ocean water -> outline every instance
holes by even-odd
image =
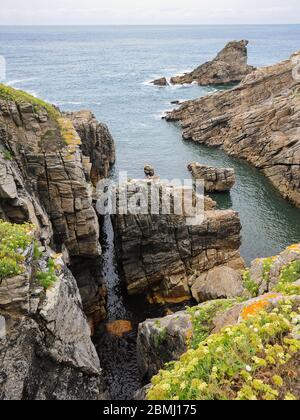
[[[289,244],[300,241],[300,211],[284,201],[263,175],[243,161],[231,158],[221,151],[183,141],[179,127],[161,120],[162,113],[172,108],[171,101],[195,98],[214,92],[212,88],[201,88],[195,85],[160,88],[149,85],[149,81],[161,76],[170,76],[192,69],[212,57],[229,41],[236,39],[249,39],[249,63],[258,66],[268,65],[287,58],[295,51],[300,49],[300,25],[282,26],[150,26],[120,27],[116,26],[98,27],[0,27],[0,54],[5,57],[7,64],[6,83],[13,87],[26,90],[37,96],[56,104],[63,110],[91,109],[100,120],[108,124],[117,144],[117,162],[115,170],[127,170],[131,177],[143,177],[143,168],[146,163],[152,164],[163,178],[188,178],[186,166],[192,161],[221,166],[233,166],[237,173],[237,183],[231,193],[216,197],[221,208],[232,207],[240,213],[243,226],[243,237],[242,254],[248,262],[256,257],[276,254]]]

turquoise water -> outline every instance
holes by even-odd
[[[191,161],[222,166],[231,166],[236,169],[238,182],[231,194],[218,196],[219,205],[223,208],[231,206],[240,213],[243,226],[243,238],[242,253],[248,262],[255,257],[276,254],[289,244],[300,241],[300,212],[281,198],[264,176],[244,162],[229,157],[221,151],[183,141],[179,127],[161,120],[163,112],[172,108],[171,101],[195,98],[212,92],[212,89],[195,86],[181,86],[162,88],[152,87],[148,82],[160,76],[170,76],[193,68],[212,57],[229,41],[235,39],[249,39],[249,63],[257,66],[268,65],[287,58],[295,51],[300,49],[300,25],[287,26],[181,26],[115,27],[0,27],[0,54],[5,56],[7,63],[7,78],[5,82],[16,88],[21,88],[58,105],[63,110],[91,109],[100,120],[108,123],[117,145],[117,156],[116,173],[119,169],[127,170],[130,176],[142,176],[144,163],[153,164],[163,178],[184,178],[188,176],[186,166]]]

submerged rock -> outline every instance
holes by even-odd
[[[246,160],[259,169],[267,176],[284,197],[299,207],[300,203],[300,177],[299,164],[300,160],[299,119],[300,106],[299,95],[300,83],[295,74],[295,70],[299,61],[300,53],[296,53],[288,60],[269,67],[258,69],[247,76],[238,87],[230,90],[213,94],[206,97],[185,102],[180,108],[166,114],[167,121],[181,121],[183,129],[183,137],[208,146],[222,147],[229,155]]]
[[[209,166],[194,162],[194,163],[189,164],[188,168],[192,175],[194,179],[199,180],[204,180],[204,185],[205,191],[209,193],[218,192],[225,192],[230,191],[233,186],[234,186],[236,181],[234,169],[230,168],[217,168]]]
[[[247,49],[248,41],[243,40],[241,41],[234,41],[227,44],[223,50],[219,53],[215,59],[200,66],[190,73],[181,76],[171,77],[171,84],[188,84],[196,81],[198,84],[203,86],[210,85],[220,85],[239,82],[255,68],[248,65],[247,62]]]

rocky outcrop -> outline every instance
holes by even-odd
[[[188,349],[188,341],[191,337],[192,327],[192,317],[187,311],[180,311],[172,315],[158,319],[147,320],[139,325],[137,345],[138,364],[142,377],[150,379],[153,376],[167,363],[174,360],[178,360],[183,353]]]
[[[190,73],[185,74],[182,76],[178,76],[171,78],[171,84],[187,84],[195,82],[202,86],[213,85],[220,85],[239,82],[255,68],[248,65],[247,62],[247,49],[248,41],[234,41],[227,44],[223,50],[219,53],[215,59],[200,66]]]
[[[270,67],[260,69],[247,76],[238,87],[195,100],[185,102],[179,109],[167,114],[166,119],[170,121],[181,121],[184,138],[193,140],[198,143],[216,147],[222,147],[228,154],[246,160],[259,169],[267,176],[284,197],[300,207],[300,163],[299,116],[300,110],[299,91],[300,85],[295,74],[295,67],[299,59],[300,53],[292,55],[291,59]]]
[[[82,152],[85,157],[89,157],[92,166],[91,168],[90,177],[92,182],[95,187],[98,181],[109,176],[110,169],[115,162],[115,150],[114,141],[106,125],[97,121],[94,115],[89,111],[80,111],[66,114],[71,120],[82,141]]]
[[[91,332],[84,314],[76,281],[66,266],[61,256],[54,253],[48,248],[44,248],[43,254],[37,259],[34,252],[34,241],[24,252],[25,260],[23,269],[18,276],[1,278],[0,285],[0,317],[1,321],[0,346],[0,400],[96,400],[105,398],[105,391],[102,383],[100,363],[95,349],[90,337]],[[50,259],[55,268],[54,284],[46,291],[38,279],[38,272],[46,273]]]
[[[163,87],[168,86],[168,82],[166,78],[164,77],[157,79],[150,83],[154,84],[152,85]]]
[[[205,191],[209,193],[220,192],[226,192],[230,191],[235,184],[236,180],[235,173],[234,169],[230,168],[217,168],[205,165],[201,165],[200,163],[194,162],[188,165],[188,169],[191,173],[194,179],[204,181],[204,187]]]
[[[242,296],[244,291],[242,275],[237,271],[229,267],[220,266],[222,267],[217,267],[211,270],[207,273],[200,275],[193,284],[192,289],[192,294],[194,298],[199,302],[203,302],[211,300],[220,299],[234,298]]]
[[[117,214],[114,219],[117,257],[121,268],[130,294],[148,294],[156,299],[168,301],[189,299],[191,295],[190,290],[190,278],[195,272],[202,273],[220,265],[226,265],[236,268],[243,268],[243,263],[239,254],[241,225],[238,214],[231,210],[219,211],[213,209],[214,203],[208,197],[205,201],[206,210],[201,221],[192,226],[187,223],[188,218],[185,212],[180,216],[174,214],[162,214],[161,210],[156,214],[151,214],[150,200],[146,205],[146,213],[140,214]],[[137,192],[142,192],[141,187],[150,187],[157,183],[165,192],[164,197],[174,193],[174,189],[154,179],[145,181],[132,181],[127,185],[129,203]]]
[[[105,315],[105,291],[99,269],[99,261],[94,261],[101,255],[99,223],[92,201],[93,191],[91,181],[96,184],[99,179],[108,176],[109,170],[115,159],[114,142],[106,126],[98,122],[90,112],[84,111],[62,115],[58,109],[25,93],[0,85],[0,218],[17,223],[31,222],[38,228],[40,241],[45,245],[51,245],[59,252],[64,252],[66,262],[70,257],[79,283],[86,312],[95,320],[103,319]],[[89,259],[88,267],[89,275],[83,276],[78,269],[77,259]],[[88,272],[81,263],[83,272]]]

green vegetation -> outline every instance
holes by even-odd
[[[28,103],[32,104],[34,108],[37,112],[42,110],[46,110],[51,119],[56,120],[60,117],[60,113],[56,110],[54,106],[23,91],[14,89],[10,87],[4,85],[0,83],[0,98],[9,101],[13,101],[19,103]]]
[[[244,281],[244,288],[249,291],[250,295],[254,298],[258,296],[259,296],[259,284],[252,280],[250,275],[250,271],[246,270],[243,275]],[[270,258],[266,258],[262,260],[263,267],[262,268],[262,281],[268,285],[270,281],[270,273],[274,260],[273,256]]]
[[[37,278],[41,286],[46,290],[53,286],[57,281],[58,279],[56,275],[55,267],[55,263],[53,259],[49,259],[48,262],[47,267],[47,271],[45,272],[41,272],[37,273]]]
[[[3,153],[2,151],[3,155],[3,158],[8,161],[11,161],[13,159],[12,155],[10,151],[6,149],[4,149]]]
[[[160,346],[165,342],[166,342],[167,338],[167,329],[165,328],[161,328],[159,332],[157,332],[154,336],[154,344],[156,348]]]
[[[188,312],[192,315],[193,328],[188,350],[179,361],[167,364],[152,380],[152,386],[148,392],[148,400],[300,400],[300,392],[297,382],[300,375],[300,306],[298,298],[300,294],[300,286],[295,284],[300,278],[300,258],[282,267],[277,284],[272,287],[270,273],[273,265],[277,258],[262,259],[261,282],[266,283],[270,291],[269,296],[263,296],[246,305],[240,312],[240,320],[238,324],[224,328],[216,334],[212,334],[214,318],[242,301],[238,299],[207,302],[200,307],[189,308]],[[249,269],[244,274],[244,285],[253,297],[259,296],[259,285],[251,278]],[[288,248],[296,254],[300,253],[299,244]]]
[[[220,300],[216,301],[212,301],[204,303],[201,307],[188,308],[188,312],[192,317],[193,331],[191,340],[188,346],[193,349],[196,349],[202,341],[203,342],[210,335],[213,329],[212,321],[217,315],[222,313],[231,308],[236,302],[235,300]]]
[[[293,371],[293,364],[300,352],[300,342],[295,338],[299,333],[300,311],[286,298],[279,307],[268,312],[263,310],[258,314],[251,316],[237,325],[225,328],[219,333],[209,337],[195,349],[191,349],[181,357],[180,361],[170,364],[156,376],[152,379],[152,386],[148,393],[148,400],[252,400],[296,399],[290,388],[293,380],[286,375],[284,379],[280,374],[285,367]]]
[[[29,224],[19,225],[13,224],[0,220],[0,280],[22,274],[24,271],[24,266],[25,258],[22,254],[25,250],[33,241],[33,237],[31,233],[33,229],[33,226]]]
[[[250,272],[249,270],[246,270],[243,275],[244,282],[243,285],[246,290],[249,291],[250,294],[253,298],[258,296],[259,294],[259,285],[251,279]]]
[[[300,286],[293,284],[294,283],[298,280],[300,280],[300,260],[296,260],[291,263],[292,264],[287,265],[282,269],[278,284],[275,286],[274,291],[288,295],[300,295]]]

